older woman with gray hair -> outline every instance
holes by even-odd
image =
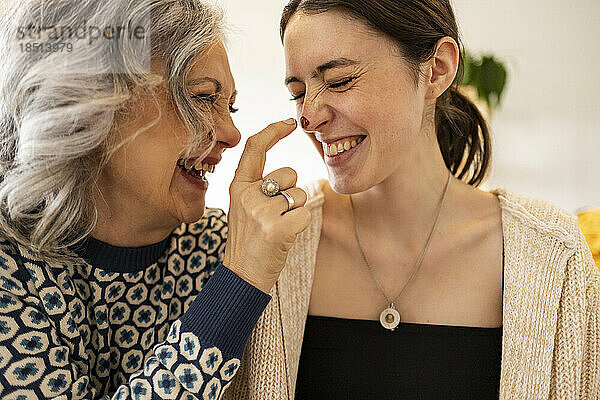
[[[304,207],[307,193],[296,187],[296,172],[285,167],[262,178],[266,151],[296,128],[294,119],[275,123],[249,139],[230,189],[231,201],[228,225],[223,210],[205,208],[206,174],[213,172],[225,149],[238,145],[241,136],[231,120],[236,93],[226,54],[221,11],[198,0],[74,1],[30,0],[2,4],[0,95],[0,393],[1,399],[70,398],[186,398],[219,399],[235,374],[248,337],[266,305],[293,242],[310,223],[310,212]]]

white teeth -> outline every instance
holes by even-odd
[[[182,162],[183,166],[187,169],[192,169],[196,171],[197,172],[202,173],[203,176],[205,172],[213,173],[215,170],[215,165],[213,165],[206,163],[202,163],[201,160],[196,160],[194,163],[192,160],[188,159]]]
[[[333,144],[329,145],[323,142],[323,149],[324,153],[328,156],[333,157],[344,152],[349,150],[355,147],[363,141],[362,137],[355,140],[350,141],[346,141],[343,143],[338,143],[337,145]]]

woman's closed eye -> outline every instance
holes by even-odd
[[[292,98],[289,100],[293,101],[296,101],[302,98],[303,96],[304,98],[304,93],[300,93],[295,95],[293,94],[292,93]]]
[[[338,81],[336,82],[327,84],[327,87],[331,89],[338,89],[343,88],[352,82],[357,78],[354,77],[350,77]]]
[[[191,96],[191,98],[197,100],[202,103],[207,104],[215,104],[218,97],[214,94],[198,94],[196,95]]]
[[[199,94],[191,96],[191,98],[196,100],[205,105],[211,105],[216,107],[217,105],[218,100],[219,100],[217,95],[215,94]],[[229,113],[234,113],[238,111],[239,109],[234,107],[234,101],[230,101],[228,104]]]
[[[342,92],[345,90],[337,90],[340,89],[347,89],[345,88],[357,78],[355,77],[349,77],[332,83],[328,83],[323,86],[328,89],[332,89],[338,92]],[[289,100],[296,101],[297,101],[304,97],[305,93],[304,92],[296,94],[292,94],[292,98]]]

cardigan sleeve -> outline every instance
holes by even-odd
[[[116,392],[101,398],[114,400],[162,398],[179,399],[219,399],[237,371],[245,344],[257,320],[271,297],[252,286],[220,264],[191,305],[187,312],[172,324],[166,339],[153,347],[153,355],[148,358],[143,367],[129,376],[128,383],[117,388]],[[90,383],[90,371],[84,371],[73,361],[74,351],[65,335],[68,331],[75,335],[77,329],[66,307],[66,300],[58,289],[33,293],[19,276],[21,271],[12,258],[0,257],[0,398],[27,398],[95,399],[99,397]],[[57,317],[61,326],[56,326]]]
[[[565,276],[558,312],[557,329],[555,339],[554,358],[551,382],[551,398],[587,400],[598,400],[600,395],[600,335],[599,272],[594,262],[589,248],[581,231],[575,227],[574,250],[566,263]]]

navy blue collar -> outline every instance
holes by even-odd
[[[127,273],[140,271],[155,263],[166,251],[171,235],[160,242],[140,247],[119,247],[101,241],[89,236],[82,242],[70,248],[92,266],[110,272]]]

